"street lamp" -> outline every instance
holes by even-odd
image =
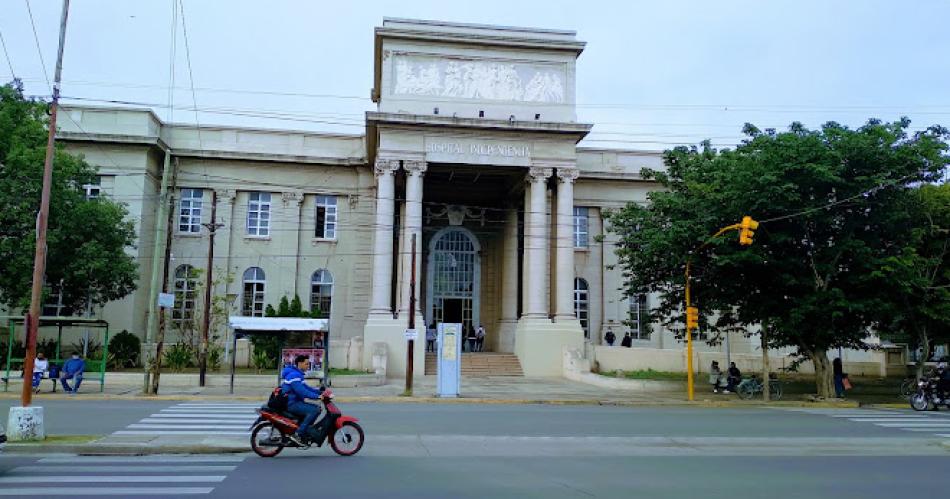
[[[690,273],[693,255],[710,244],[715,238],[731,230],[740,230],[739,244],[745,246],[751,245],[754,232],[760,224],[749,216],[744,216],[741,222],[723,228],[718,231],[692,252],[687,259],[685,273],[686,338],[687,342],[687,388],[689,401],[694,401],[694,382],[692,336],[692,331],[698,328],[699,311],[697,307],[692,306],[691,300]]]

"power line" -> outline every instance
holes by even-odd
[[[52,85],[49,78],[42,52],[33,16],[29,0],[24,0],[28,12],[36,47],[40,60],[46,82],[52,93]]]
[[[0,45],[2,45],[3,50],[5,57],[7,61],[10,72],[14,79],[17,79],[12,65],[12,61],[7,50],[7,47],[1,31],[0,32]]]

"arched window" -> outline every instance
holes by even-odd
[[[194,317],[198,280],[197,271],[190,265],[185,264],[177,267],[174,274],[174,306],[172,310],[172,320],[177,323],[192,320]]]
[[[319,314],[314,316],[321,318],[330,318],[333,282],[332,274],[327,269],[319,269],[312,274],[311,284],[310,309],[312,312],[319,311]]]
[[[265,275],[263,270],[258,267],[251,267],[244,272],[243,277],[242,315],[246,316],[263,317],[265,305],[264,303],[265,281]]]
[[[587,281],[581,278],[575,278],[574,283],[574,305],[575,315],[579,320],[584,331],[585,337],[589,337],[589,287]]]

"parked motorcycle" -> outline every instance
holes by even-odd
[[[289,438],[299,427],[299,421],[296,416],[288,412],[275,411],[266,405],[257,410],[259,417],[251,427],[250,441],[252,450],[261,457],[275,457],[286,447],[306,449],[315,444],[319,447],[328,440],[333,451],[342,456],[353,456],[363,447],[364,433],[356,417],[343,415],[340,409],[334,404],[332,391],[326,388],[317,404],[321,409],[320,418],[307,430],[303,447]]]
[[[950,408],[950,394],[942,394],[938,393],[938,378],[932,376],[921,378],[917,383],[917,389],[915,393],[910,396],[910,405],[915,411],[938,410],[941,405]]]

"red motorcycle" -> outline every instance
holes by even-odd
[[[288,437],[299,429],[299,422],[297,417],[288,412],[275,411],[266,405],[257,410],[259,417],[251,427],[250,443],[253,451],[261,457],[275,457],[286,447],[306,449],[315,444],[319,447],[328,439],[333,451],[342,456],[353,456],[360,450],[364,441],[364,433],[355,417],[343,415],[339,408],[334,404],[332,390],[326,389],[323,393],[318,404],[321,408],[320,416],[308,430],[302,447]]]

